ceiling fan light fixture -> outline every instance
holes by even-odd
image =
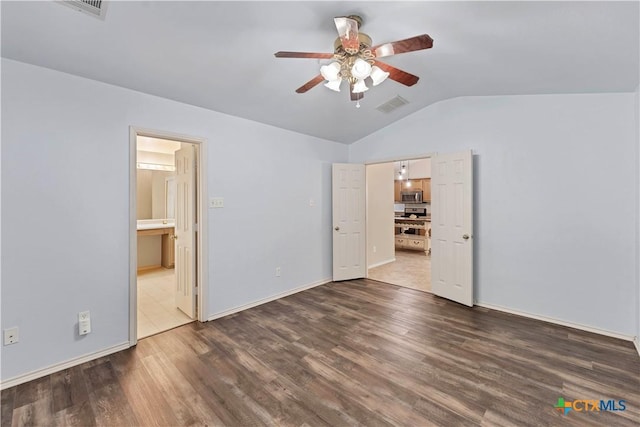
[[[340,86],[342,79],[340,78],[336,79],[338,80],[333,80],[326,83],[325,84],[324,86],[334,91],[339,92],[340,92]]]
[[[360,58],[357,58],[354,63],[351,70],[351,75],[358,80],[362,80],[370,76],[372,69],[372,67],[370,63]]]
[[[360,79],[354,84],[352,92],[355,93],[362,93],[368,90],[369,89],[366,85],[363,79]]]
[[[373,86],[376,86],[384,81],[389,77],[390,73],[384,71],[378,67],[377,66],[373,66],[371,71],[370,76],[373,82]]]
[[[339,74],[341,69],[341,64],[337,62],[332,62],[331,64],[325,65],[320,68],[320,72],[322,76],[325,80],[331,81],[340,80]]]

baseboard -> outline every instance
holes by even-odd
[[[640,341],[639,337],[635,336],[633,342],[635,346],[639,356],[640,356]]]
[[[291,290],[265,298],[240,306],[216,313],[208,317],[207,321],[214,320],[220,318],[246,310],[290,295],[322,285],[331,282],[331,278],[325,279],[295,288]]]
[[[490,304],[482,303],[477,303],[474,305],[481,307],[503,312],[529,318],[543,321],[584,331],[624,340],[627,341],[634,341],[635,337],[593,327],[561,320],[549,317],[528,313]]]
[[[391,263],[396,261],[396,260],[395,256],[394,258],[377,263],[372,265],[368,266],[368,269],[379,267],[386,264]]]
[[[163,266],[159,264],[157,265],[142,266],[137,268],[137,272],[146,272],[152,270],[161,269],[162,267]]]
[[[0,390],[2,390],[25,383],[32,380],[37,379],[56,372],[93,360],[130,348],[129,341],[100,351],[88,354],[59,363],[44,368],[11,378],[0,383]]]

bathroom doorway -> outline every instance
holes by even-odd
[[[201,261],[203,253],[202,230],[205,224],[197,219],[203,217],[203,166],[201,161],[204,141],[163,133],[132,129],[131,142],[132,169],[131,173],[130,200],[132,224],[130,262],[131,305],[130,310],[130,341],[132,345],[140,339],[201,319],[203,287],[206,268]]]

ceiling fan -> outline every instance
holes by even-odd
[[[367,89],[365,79],[370,78],[374,86],[389,78],[407,86],[412,86],[417,83],[419,77],[394,67],[378,59],[383,57],[431,48],[433,44],[433,40],[429,35],[425,34],[398,41],[372,46],[372,39],[365,34],[358,31],[363,21],[361,17],[356,15],[351,15],[346,17],[336,17],[334,20],[339,36],[334,43],[334,53],[293,52],[283,51],[276,52],[275,56],[279,58],[302,58],[335,59],[332,63],[322,66],[319,74],[297,89],[296,93],[304,93],[326,80],[325,86],[335,91],[340,91],[340,85],[343,80],[349,82],[350,94],[350,99],[357,102],[357,108]]]

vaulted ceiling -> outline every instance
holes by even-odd
[[[639,2],[539,2],[535,1],[355,2],[253,2],[183,1],[109,2],[103,21],[54,2],[1,2],[2,57],[42,66],[338,142],[351,143],[430,104],[453,97],[527,94],[631,92],[639,85]],[[336,31],[332,18],[356,13],[365,19],[361,30],[373,38],[374,45],[426,33],[434,39],[434,48],[385,58],[387,63],[421,77],[416,85],[408,88],[390,79],[367,92],[358,110],[344,89],[339,94],[319,85],[302,95],[294,90],[319,73],[319,67],[330,60],[274,58],[275,51],[332,52]],[[399,94],[410,103],[384,114],[375,108]]]

